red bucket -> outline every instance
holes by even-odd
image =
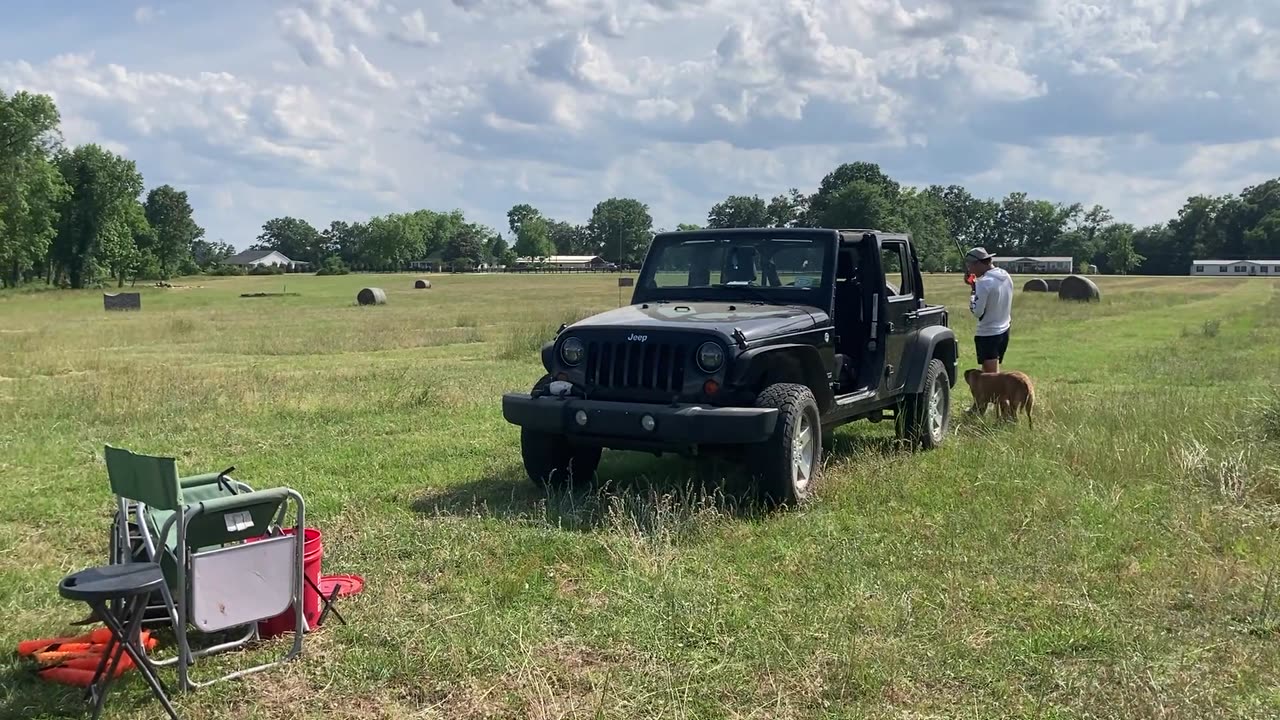
[[[303,601],[303,614],[309,628],[315,629],[320,613],[320,596],[314,588],[319,586],[323,552],[322,535],[318,529],[309,527],[304,529],[303,556],[304,574],[311,582],[304,581],[304,586],[301,590]],[[293,631],[295,623],[295,607],[291,604],[286,611],[272,618],[260,621],[258,625],[260,637],[269,638]],[[286,528],[283,532],[288,535],[294,534],[294,528]]]

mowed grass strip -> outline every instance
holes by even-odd
[[[350,625],[331,623],[309,638],[303,662],[178,699],[187,717],[1270,717],[1280,712],[1280,615],[1276,419],[1280,414],[1280,284],[1260,279],[1098,278],[1104,301],[1086,306],[1019,291],[1008,365],[1034,376],[1040,399],[1035,431],[959,416],[947,447],[917,456],[896,451],[889,424],[851,426],[836,433],[820,501],[806,511],[768,515],[692,482],[696,467],[680,459],[609,453],[600,471],[606,488],[548,497],[522,478],[516,429],[501,420],[500,393],[528,387],[541,374],[536,347],[562,322],[617,305],[616,276],[440,276],[429,290],[411,290],[415,275],[183,279],[190,289],[144,289],[141,314],[106,314],[97,293],[0,294],[0,609],[3,643],[63,632],[82,610],[55,596],[61,575],[105,558],[110,497],[100,455],[104,441],[177,457],[187,473],[238,466],[237,476],[257,487],[290,484],[307,496],[310,522],[325,532],[325,571],[364,574],[366,592],[339,605]],[[0,688],[0,716],[59,717],[77,709],[75,694],[34,680],[13,657]],[[974,364],[966,288],[957,276],[931,276],[926,292],[950,307],[964,368]],[[131,679],[108,704],[108,717],[154,717],[140,682]],[[355,308],[355,292],[366,285],[389,290],[385,307]],[[286,283],[294,298],[240,298],[239,293],[280,290]],[[952,400],[957,412],[969,404],[962,384]]]

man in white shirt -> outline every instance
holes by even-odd
[[[975,247],[966,254],[966,268],[971,280],[970,310],[978,321],[975,333],[975,346],[978,362],[984,372],[998,372],[1008,346],[1013,290],[1012,280],[1007,272],[993,265],[993,257],[982,247]]]

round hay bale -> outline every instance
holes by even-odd
[[[1088,278],[1078,275],[1071,275],[1062,280],[1058,292],[1059,298],[1065,300],[1090,301],[1100,300],[1100,291],[1096,284]]]
[[[1033,278],[1023,285],[1023,292],[1048,292],[1049,288],[1048,284],[1044,279],[1038,278]]]
[[[433,286],[430,281],[422,279],[416,280],[414,285],[415,289],[429,289]]]
[[[357,302],[361,305],[382,305],[386,303],[386,295],[383,289],[379,288],[369,288],[367,287],[360,290],[357,295]]]
[[[1060,288],[1062,282],[1062,278],[1053,278],[1045,280],[1049,292],[1058,292]]]

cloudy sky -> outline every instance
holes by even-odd
[[[584,222],[596,202],[614,194],[647,201],[658,227],[704,221],[709,205],[729,194],[775,194],[793,186],[809,192],[838,162],[869,159],[906,184],[959,183],[986,197],[1018,190],[1054,200],[1104,203],[1120,218],[1143,224],[1169,218],[1190,193],[1228,193],[1280,173],[1280,3],[1273,0],[608,0],[203,0],[10,2],[0,33],[0,89],[50,92],[57,98],[68,143],[97,142],[137,160],[149,186],[168,182],[188,190],[208,236],[246,248],[267,218],[290,213],[322,226],[391,211],[456,208],[501,230],[509,206],[525,201],[558,218]]]

